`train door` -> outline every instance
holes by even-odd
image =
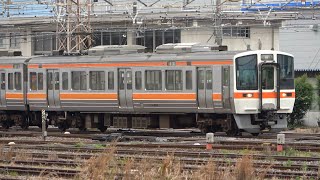
[[[228,109],[230,109],[230,67],[226,66],[223,66],[222,69],[222,94],[223,104],[223,108]]]
[[[48,102],[49,107],[60,107],[60,75],[59,70],[55,69],[51,69],[47,71],[47,88],[48,92],[47,95]]]
[[[133,108],[132,95],[132,70],[128,68],[122,68],[118,70],[118,91],[119,97],[118,95],[119,107],[122,108],[129,108],[129,109]]]
[[[212,89],[213,83],[212,85],[213,79],[212,68],[208,68],[204,67],[205,68],[198,68],[197,71],[197,79],[198,101],[198,107],[202,109],[212,109],[213,107],[213,102],[212,95],[213,91]]]
[[[262,110],[272,110],[279,109],[280,103],[280,99],[279,82],[278,80],[280,75],[279,74],[279,65],[275,63],[266,63],[261,66],[260,85],[260,97],[259,95],[260,101],[260,106]]]
[[[6,105],[5,92],[6,94],[6,78],[5,74],[6,75],[4,71],[0,71],[0,82],[1,80],[0,84],[1,82],[0,93],[0,107],[5,107]]]

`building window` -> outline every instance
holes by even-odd
[[[222,29],[223,33],[223,37],[242,38],[250,38],[250,28],[248,27],[226,27]]]
[[[173,29],[175,30],[170,29],[168,30],[162,30],[146,31],[142,31],[144,32],[138,31],[136,34],[136,44],[139,45],[145,46],[147,52],[153,52],[157,46],[168,43],[180,43],[181,41],[181,30],[179,29]]]
[[[0,48],[4,48],[5,46],[5,40],[6,34],[2,34],[1,32],[0,37]]]
[[[93,34],[94,46],[107,45],[126,45],[127,43],[127,36],[125,31],[120,31],[118,32],[96,32]]]
[[[145,82],[146,90],[161,90],[162,88],[162,74],[160,70],[147,70],[146,73]]]
[[[14,49],[20,48],[20,34],[18,33],[10,33],[10,48],[16,48]]]
[[[34,54],[37,55],[47,54],[51,54],[52,50],[54,50],[56,49],[55,44],[56,40],[55,35],[51,32],[45,32],[41,33],[36,33],[34,39]]]

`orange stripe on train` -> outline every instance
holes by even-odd
[[[168,93],[154,93],[146,94],[138,93],[140,94],[135,93],[134,95],[133,93],[133,99],[136,100],[196,100],[196,94],[194,93],[187,93],[189,94],[181,93],[170,94]]]
[[[212,94],[212,99],[216,101],[219,100],[221,101],[222,97],[220,93],[216,93]]]
[[[27,96],[28,99],[46,99],[47,97],[47,95],[42,93],[41,94],[39,93],[28,93]]]
[[[233,94],[235,99],[240,99],[247,98],[245,99],[255,98],[259,98],[259,93],[257,92],[245,92],[247,93],[240,92],[242,93],[237,92]],[[295,92],[280,92],[280,98],[295,98]],[[277,93],[275,92],[263,92],[262,94],[262,98],[277,98]],[[248,93],[249,94],[253,95],[250,97],[248,97]],[[291,96],[287,96],[290,94],[291,94]],[[285,93],[285,97],[284,95]]]
[[[6,93],[6,99],[23,99],[23,94],[21,93]]]
[[[66,94],[67,93],[61,93],[60,95],[60,99],[63,100],[68,100],[81,99],[86,100],[84,99],[101,100],[116,100],[118,99],[118,95],[116,93],[112,94],[107,94],[95,93],[97,94],[91,93],[73,93],[75,94],[70,93]]]

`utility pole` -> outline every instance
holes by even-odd
[[[78,53],[82,50],[89,49],[92,45],[92,28],[90,22],[90,14],[92,6],[91,0],[56,0],[55,6],[56,4],[55,13],[57,25],[56,28],[56,36],[57,40],[56,47],[57,50],[64,50],[66,54]]]
[[[221,5],[224,3],[221,3],[221,0],[216,0],[216,6],[214,16],[214,31],[215,39],[215,43],[217,43],[217,45],[221,46],[222,44],[222,28],[221,26],[222,22],[221,9]]]

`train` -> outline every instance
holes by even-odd
[[[109,127],[122,128],[180,128],[197,127],[203,132],[215,132],[222,131],[232,136],[240,135],[243,131],[256,135],[266,132],[279,132],[287,127],[288,114],[292,113],[295,99],[294,72],[294,56],[288,53],[271,50],[243,51],[221,51],[227,49],[216,46],[193,43],[183,44],[165,44],[158,47],[155,53],[144,53],[144,47],[136,45],[110,46],[99,46],[88,50],[82,55],[35,56],[31,57],[16,56],[10,57],[0,57],[0,122],[3,128],[9,128],[15,125],[24,128],[31,126],[41,126],[42,117],[40,112],[44,109],[47,114],[47,125],[53,125],[64,131],[69,128],[77,128],[84,130],[91,128],[96,128],[103,132]]]

